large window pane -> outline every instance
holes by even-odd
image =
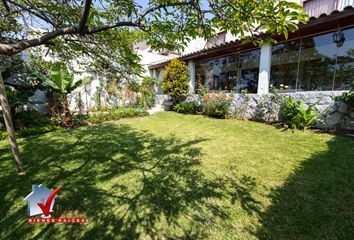
[[[209,90],[222,91],[230,91],[236,89],[237,69],[238,59],[236,55],[231,55],[233,56],[228,56],[210,60],[200,62],[196,63],[196,80],[197,86],[204,85],[208,85]]]
[[[242,92],[245,91],[248,93],[257,93],[258,79],[259,72],[260,54],[260,49],[259,49],[251,51],[240,54],[239,60],[240,62],[239,67],[239,71],[240,77],[238,83],[238,92]]]
[[[347,90],[351,89],[351,84],[353,80],[354,82],[354,28],[352,28],[343,31],[344,35],[345,38],[344,43],[342,46],[338,47],[338,55],[336,72],[335,79],[335,90]]]
[[[270,83],[270,88],[280,89],[285,92],[293,92],[296,90],[296,86],[297,74],[299,57],[300,40],[292,41],[276,45],[272,47],[272,61]]]
[[[314,37],[306,38],[302,39],[302,45],[300,61],[299,78],[298,87],[297,91],[324,91],[333,89],[335,68],[336,64],[336,60],[337,48],[333,41],[333,33],[330,33]]]
[[[232,55],[210,60],[198,62],[196,64],[196,80],[197,86],[204,85],[208,86],[209,90],[222,91],[234,91],[239,93],[244,90],[250,93],[256,93],[257,91],[260,56],[260,50],[258,49],[252,51],[246,52],[239,55]]]

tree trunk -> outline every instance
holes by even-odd
[[[50,117],[52,117],[56,115],[59,111],[58,112],[58,107],[56,95],[56,92],[51,88],[49,91],[49,113]]]
[[[70,112],[67,96],[66,92],[64,95],[63,93],[63,100],[64,116],[64,121],[66,125],[66,127],[70,128],[72,127],[73,119],[72,121],[72,116]]]
[[[2,108],[4,118],[7,131],[9,137],[10,143],[16,166],[18,173],[22,175],[23,174],[25,173],[24,168],[22,161],[22,160],[18,146],[16,139],[11,115],[9,106],[5,89],[4,83],[1,72],[0,73],[0,101]]]

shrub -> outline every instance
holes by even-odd
[[[0,140],[5,140],[8,136],[6,131],[0,131]]]
[[[92,115],[88,117],[87,121],[91,123],[100,123],[105,121],[118,120],[124,118],[129,118],[143,116],[147,116],[148,114],[148,112],[143,109],[129,108],[119,108],[107,114],[101,113]]]
[[[349,92],[345,92],[340,96],[336,98],[336,99],[341,101],[345,103],[347,106],[349,111],[354,111],[354,80],[352,83],[352,88]]]
[[[49,125],[48,126],[32,127],[21,129],[16,131],[15,134],[18,137],[25,137],[34,135],[38,135],[63,129],[59,126]],[[1,131],[0,134],[0,140],[4,140],[7,139],[8,135],[6,131]]]
[[[175,105],[173,110],[179,113],[185,113],[192,114],[196,114],[200,108],[199,104],[197,102],[193,101],[185,101],[187,102],[182,102]]]
[[[177,59],[173,59],[168,65],[164,74],[163,75],[162,90],[176,101],[176,100],[180,100],[182,98],[187,96],[189,89],[189,73],[188,66],[183,62]]]
[[[155,86],[157,83],[157,79],[153,77],[145,76],[144,76],[140,85],[139,91],[142,95],[140,99],[141,102],[143,107],[146,108],[151,107],[154,105],[155,95],[156,95]]]
[[[40,115],[38,111],[34,110],[24,110],[26,111],[22,111],[18,114],[21,124],[22,128],[25,128],[39,126],[37,127],[51,125],[51,121],[48,117],[42,116]]]
[[[153,107],[155,103],[155,96],[142,95],[141,97],[137,97],[136,102],[136,106],[141,107],[146,109],[149,108]]]
[[[88,115],[80,114],[78,115],[74,115],[73,118],[73,128],[83,126],[87,126],[88,124],[88,120],[89,116]]]
[[[222,93],[211,93],[207,94],[203,97],[204,101],[204,110],[205,114],[212,117],[221,118],[225,118],[229,115],[230,109],[231,100],[226,94]]]
[[[20,137],[24,137],[34,135],[39,135],[44,133],[51,132],[63,129],[60,126],[48,125],[49,126],[33,127],[21,129],[17,131],[16,130],[16,135]]]
[[[290,97],[288,97],[288,99],[284,104],[282,108],[281,115],[282,122],[287,125],[291,128],[296,129],[306,129],[311,127],[316,123],[316,119],[319,115],[318,111],[313,111],[312,108],[318,103],[311,104],[306,110],[305,105],[303,100],[299,100],[295,101]]]

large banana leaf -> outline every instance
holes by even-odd
[[[68,94],[75,90],[77,88],[85,84],[86,84],[92,80],[90,77],[86,77],[78,81],[74,82],[74,77],[69,71],[66,65],[60,62],[54,62],[51,68],[51,74],[50,78],[43,76],[38,75],[44,84],[48,86],[57,90],[62,93]]]
[[[73,90],[71,88],[73,84],[74,79],[73,75],[71,75],[67,68],[63,63],[59,62],[54,62],[51,68],[51,76],[52,86],[56,89],[63,93],[69,93]]]

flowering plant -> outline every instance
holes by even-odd
[[[231,100],[229,96],[222,92],[218,93],[209,93],[204,96],[203,95],[204,105],[204,110],[205,114],[212,117],[221,118],[226,118],[229,113],[230,103],[231,105]]]

